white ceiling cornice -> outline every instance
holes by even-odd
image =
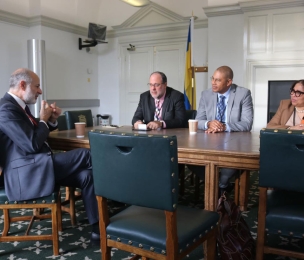
[[[266,10],[283,8],[298,7],[303,7],[304,5],[304,1],[302,0],[262,0],[264,1],[248,2],[240,2],[240,6],[241,8],[244,12],[259,11]]]
[[[142,8],[120,25],[114,26],[112,26],[114,30],[118,29],[127,28],[133,27],[137,22],[141,20],[149,14],[149,13],[154,12],[161,15],[161,16],[165,17],[173,23],[178,22],[185,21],[189,21],[190,17],[184,17],[177,14],[153,2],[150,3],[150,4]]]
[[[232,5],[213,7],[207,7],[203,8],[203,9],[205,13],[208,18],[210,17],[221,16],[229,15],[242,14],[243,12],[240,7],[239,4],[235,4],[237,5]]]
[[[189,20],[185,20],[187,21],[157,25],[145,26],[138,27],[124,28],[112,30],[107,32],[107,38],[111,38],[115,37],[126,36],[142,34],[153,33],[161,32],[165,32],[188,29],[189,25]],[[208,26],[208,21],[209,20],[206,19],[202,20],[196,20],[194,23],[194,28],[196,29],[203,28],[207,28]]]
[[[304,5],[304,1],[302,0],[262,0],[258,1],[240,2],[239,4],[231,5],[226,5],[214,7],[207,7],[203,8],[204,11],[207,17],[223,16],[228,15],[242,14],[246,12],[258,11],[275,9],[284,8],[299,7],[303,7]]]
[[[39,25],[68,32],[85,36],[87,36],[88,30],[89,29],[79,26],[69,23],[61,21],[51,18],[44,16],[37,16],[29,18],[29,27]]]
[[[4,11],[0,10],[0,21],[1,21],[18,25],[22,26],[29,27],[29,19],[27,17],[19,15]]]

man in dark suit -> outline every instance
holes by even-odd
[[[228,132],[239,131],[251,131],[253,120],[253,107],[251,93],[249,89],[232,84],[233,80],[233,72],[231,68],[227,66],[218,67],[211,78],[212,88],[206,90],[202,92],[196,118],[198,121],[198,128],[204,130],[208,133]],[[226,191],[231,191],[233,187],[229,182],[229,179],[237,173],[236,169],[221,168],[219,187],[221,192]],[[200,166],[190,166],[189,168],[195,172],[200,178],[204,179],[204,167]]]
[[[36,103],[38,96],[42,94],[39,77],[34,72],[27,69],[18,69],[10,76],[10,86],[9,90],[0,101],[0,164],[3,168],[5,190],[9,200],[18,201],[33,199],[39,197],[48,195],[53,192],[55,184],[66,186],[77,187],[82,189],[82,196],[89,223],[93,225],[92,238],[92,242],[99,239],[98,214],[97,202],[95,196],[92,176],[90,151],[86,149],[77,149],[63,153],[53,154],[46,141],[50,131],[57,129],[57,119],[62,110],[54,104],[49,104],[42,99],[41,104],[40,119],[39,121],[32,116],[27,105]]]
[[[140,100],[136,111],[132,120],[132,124],[136,130],[139,124],[146,124],[147,128],[151,129],[168,128],[177,128],[184,127],[185,123],[185,116],[184,95],[180,92],[172,88],[167,86],[167,78],[165,74],[159,71],[151,73],[148,85],[150,90],[145,92],[140,95]]]

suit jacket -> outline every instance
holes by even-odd
[[[281,100],[280,105],[276,113],[267,125],[267,128],[285,129],[287,128],[286,124],[289,119],[294,111],[294,107],[295,108],[291,103],[291,100],[289,99],[285,99],[287,100]]]
[[[167,87],[164,102],[162,106],[162,119],[165,123],[167,128],[177,128],[184,127],[186,118],[185,114],[184,95],[180,92],[170,87]],[[150,91],[146,91],[140,95],[140,100],[136,111],[133,117],[132,122],[132,126],[136,121],[140,120],[144,121],[145,124],[147,124],[151,121],[154,121],[155,105],[155,99],[151,96]]]
[[[49,131],[55,129],[50,126],[50,130],[43,122],[39,122],[38,126],[34,126],[28,117],[25,112],[12,96],[6,93],[0,101],[0,165],[3,167],[5,190],[9,200],[15,201],[26,200],[48,195],[53,192],[55,182],[52,156],[52,152],[46,143]]]
[[[227,117],[226,122],[232,131],[250,131],[252,127],[253,121],[253,107],[251,93],[248,89],[232,84],[231,86],[228,103],[226,108],[227,110]],[[202,92],[197,113],[196,119],[199,119],[198,126],[199,129],[205,129],[205,125],[206,121],[210,121],[215,120],[216,113],[217,107],[217,93],[213,92],[212,89],[208,89]]]

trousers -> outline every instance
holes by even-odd
[[[76,188],[80,188],[82,191],[82,197],[86,213],[90,224],[98,223],[98,209],[96,197],[94,190],[93,176],[92,174],[91,155],[88,149],[81,148],[73,150],[67,152],[57,153],[53,155],[53,161],[55,176],[55,181],[57,185],[64,186],[68,186]]]
[[[225,188],[229,185],[229,181],[231,177],[235,176],[238,172],[238,170],[236,169],[225,168],[221,168],[220,170],[219,179],[219,187],[221,188]],[[205,178],[205,168],[204,166],[188,165],[187,166],[188,168],[201,179],[204,180]]]

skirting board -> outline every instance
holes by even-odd
[[[61,108],[69,108],[74,107],[72,108],[79,107],[99,107],[100,105],[100,100],[98,99],[60,99],[56,100],[48,100],[46,101],[50,104],[54,102],[56,102],[56,105]]]

